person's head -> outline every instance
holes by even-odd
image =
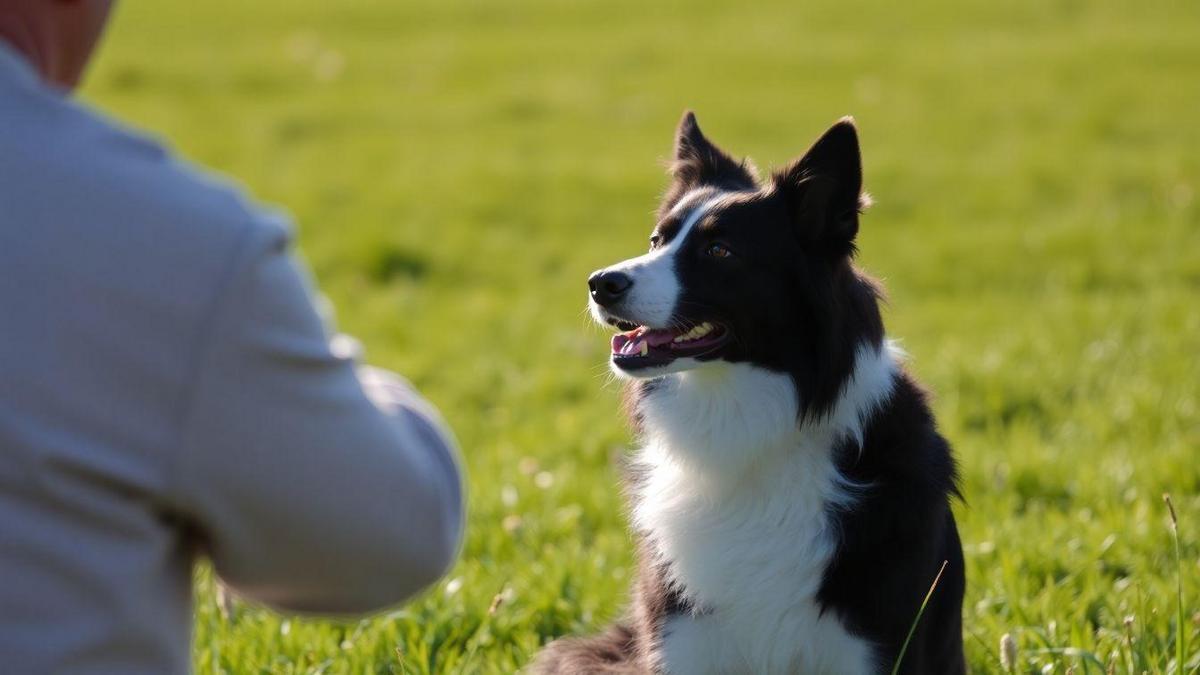
[[[71,90],[78,84],[106,23],[113,0],[3,0],[0,4],[0,39],[25,56],[46,81]]]

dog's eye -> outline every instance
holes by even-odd
[[[730,257],[734,254],[729,248],[722,244],[718,243],[713,243],[706,249],[705,253],[709,256],[717,258],[726,258]]]
[[[656,234],[651,236],[649,242],[649,246],[650,250],[653,250],[658,247],[661,243],[662,239],[661,235]]]

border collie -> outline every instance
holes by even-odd
[[[763,181],[749,163],[736,161],[707,140],[689,111],[677,129],[671,185],[659,210],[648,253],[602,269],[588,279],[594,319],[623,331],[612,338],[611,368],[629,383],[629,409],[643,446],[631,459],[627,488],[640,562],[629,619],[597,638],[559,640],[546,648],[532,667],[536,673],[826,673],[840,675],[890,672],[933,579],[946,561],[944,573],[902,659],[901,672],[924,675],[965,672],[961,627],[964,557],[949,502],[957,493],[955,464],[947,441],[937,432],[925,393],[901,365],[899,352],[885,337],[879,307],[880,287],[852,264],[860,213],[865,207],[857,131],[850,117],[837,122],[800,159]]]

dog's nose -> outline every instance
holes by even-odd
[[[600,271],[591,275],[588,280],[588,284],[591,296],[596,303],[604,307],[608,307],[620,301],[633,284],[633,280],[626,274],[616,271]]]

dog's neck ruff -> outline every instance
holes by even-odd
[[[708,475],[727,479],[758,466],[767,467],[803,448],[827,450],[844,438],[862,446],[864,426],[871,413],[889,397],[903,352],[889,340],[877,345],[863,345],[857,350],[854,367],[832,409],[822,417],[800,420],[796,389],[790,376],[750,365],[713,362],[692,370],[665,376],[657,381],[640,403],[646,450],[657,456],[644,458],[654,463],[673,462],[702,478]]]
[[[633,491],[633,525],[649,541],[649,550],[666,571],[667,579],[698,612],[670,617],[662,639],[662,659],[666,672],[870,672],[874,666],[874,648],[845,629],[838,615],[824,611],[818,599],[823,577],[837,547],[837,529],[831,520],[831,509],[851,506],[860,489],[840,476],[834,452],[846,440],[860,442],[872,412],[887,401],[895,385],[897,349],[884,344],[861,347],[852,372],[831,412],[821,419],[800,421],[796,389],[790,376],[745,364],[718,363],[665,377],[640,402],[646,442],[635,461],[638,478]]]

